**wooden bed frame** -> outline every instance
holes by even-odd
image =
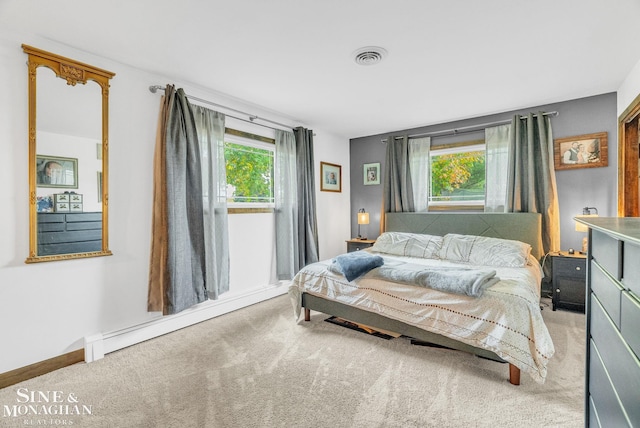
[[[385,230],[427,234],[443,236],[447,233],[454,233],[511,239],[529,243],[532,247],[532,253],[538,260],[542,257],[541,232],[541,215],[536,213],[386,213],[385,218]],[[310,321],[310,311],[313,310],[346,319],[353,322],[401,334],[417,340],[466,352],[495,361],[505,363],[503,359],[493,352],[465,344],[454,340],[378,314],[312,295],[303,292],[302,301],[306,321]],[[509,382],[514,385],[520,385],[520,369],[509,362]]]

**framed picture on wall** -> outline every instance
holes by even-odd
[[[41,155],[36,155],[36,182],[38,187],[69,188],[78,189],[78,162],[77,158],[69,158]]]
[[[554,165],[556,170],[586,168],[603,167],[608,165],[608,161],[607,132],[602,132],[558,139],[554,139]]]
[[[323,191],[337,192],[341,192],[341,166],[339,165],[324,162],[320,162],[320,190]]]
[[[363,175],[364,185],[376,185],[380,184],[380,163],[367,163],[363,165]]]

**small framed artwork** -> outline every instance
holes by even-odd
[[[556,170],[584,168],[603,167],[608,165],[608,160],[607,133],[603,132],[558,139],[554,139],[554,165]]]
[[[363,165],[363,173],[364,185],[376,185],[380,184],[380,163],[367,163]]]
[[[78,188],[78,162],[77,158],[69,158],[41,155],[36,155],[36,182],[38,187],[63,188]]]
[[[320,162],[320,172],[321,178],[320,187],[320,191],[341,192],[341,166],[339,165],[324,162]]]

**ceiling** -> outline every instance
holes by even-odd
[[[530,0],[396,0],[113,0],[93,3],[85,0],[0,0],[0,28],[36,34],[69,46],[183,82],[207,88],[246,101],[293,121],[347,138],[365,136],[513,110],[616,91],[640,58],[637,40],[640,0]],[[378,65],[364,66],[355,63],[352,53],[363,46],[381,46],[389,53]]]

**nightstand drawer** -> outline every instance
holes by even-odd
[[[375,240],[366,240],[356,239],[352,239],[345,242],[347,242],[347,252],[352,252],[361,250],[367,248],[371,247],[375,242]]]
[[[352,243],[348,243],[347,251],[350,252],[358,251],[362,249],[370,247],[371,246],[366,244]]]
[[[560,277],[556,277],[553,283],[553,292],[552,299],[554,309],[559,307],[584,312],[585,308],[586,283],[585,279],[576,279]]]
[[[585,274],[586,264],[586,258],[555,257],[553,261],[553,273],[557,275],[564,276],[577,276],[586,278]]]

